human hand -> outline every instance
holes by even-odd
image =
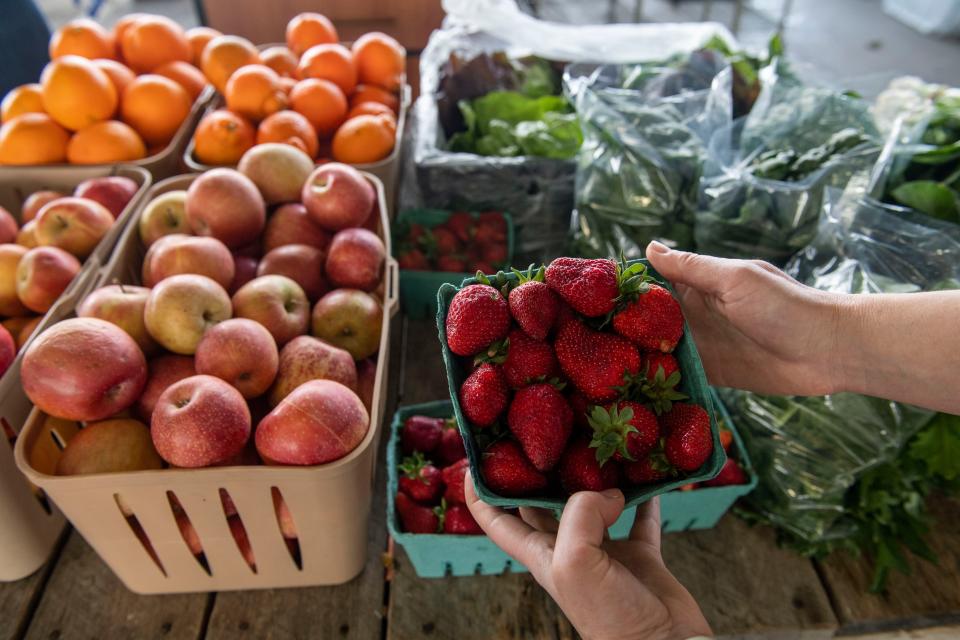
[[[695,600],[664,566],[660,550],[661,531],[659,502],[656,498],[640,506],[628,539],[615,541],[604,538],[607,528],[615,522],[624,509],[624,496],[617,488],[601,492],[579,492],[569,498],[559,524],[548,511],[521,508],[519,517],[479,501],[468,470],[464,486],[467,505],[480,526],[499,547],[525,566],[557,603],[584,640],[681,640],[712,633]]]

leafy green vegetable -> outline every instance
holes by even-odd
[[[902,184],[890,192],[890,196],[898,203],[939,219],[956,222],[960,222],[960,201],[957,194],[945,184],[930,180],[916,180]]]
[[[951,481],[960,477],[960,417],[943,414],[938,414],[914,440],[910,447],[910,455],[915,459],[923,461],[929,473]]]

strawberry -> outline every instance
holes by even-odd
[[[603,466],[611,457],[617,462],[634,461],[644,456],[656,447],[659,439],[659,426],[656,416],[642,404],[631,401],[625,401],[605,407],[594,406],[588,418],[589,423],[593,430],[593,437],[589,445],[595,449],[597,461]]]
[[[514,269],[514,273],[518,276],[519,284],[509,292],[508,299],[509,309],[514,319],[524,332],[536,340],[544,340],[549,333],[560,309],[560,300],[557,295],[544,281],[544,269],[542,265],[534,274],[532,267],[525,274]]]
[[[550,344],[536,340],[528,336],[525,332],[518,329],[513,329],[508,336],[506,356],[502,364],[502,370],[508,384],[515,390],[534,382],[543,382],[557,375],[558,368],[556,358]]]
[[[490,446],[481,456],[480,472],[487,486],[496,493],[505,496],[521,496],[533,494],[546,488],[548,484],[547,478],[532,465],[515,442],[502,440]]]
[[[501,265],[507,261],[507,248],[501,243],[483,245],[483,249],[482,256],[485,261],[495,265]]]
[[[459,252],[460,248],[460,243],[456,235],[450,230],[442,227],[438,227],[432,231],[432,238],[437,257],[451,255]]]
[[[505,248],[505,245],[507,237],[505,224],[502,226],[494,222],[481,220],[474,226],[473,237],[473,242],[483,245],[497,245]]]
[[[625,389],[625,395],[632,398],[635,389],[637,393],[641,394],[649,400],[655,412],[659,415],[670,411],[673,403],[688,399],[687,395],[676,389],[682,379],[677,360],[671,354],[659,352],[650,352],[645,355],[643,367],[641,375],[632,379],[630,386]]]
[[[471,233],[474,223],[474,219],[470,213],[459,211],[451,214],[445,224],[446,228],[450,230],[461,242],[466,243],[471,240]]]
[[[500,367],[489,363],[483,363],[468,376],[461,386],[459,396],[461,407],[466,418],[476,427],[487,427],[493,424],[507,407],[509,400],[509,387]]]
[[[600,491],[617,487],[619,480],[619,465],[613,462],[603,465],[598,462],[595,452],[586,438],[579,438],[572,443],[564,453],[559,466],[560,483],[566,491],[571,494],[581,491]]]
[[[671,411],[660,416],[661,426],[666,434],[664,449],[667,460],[680,471],[691,472],[701,467],[713,452],[713,441],[709,416],[703,408],[696,404],[678,403],[673,405]]]
[[[452,299],[447,312],[446,325],[446,337],[450,350],[457,355],[474,356],[492,343],[505,337],[510,329],[510,316],[507,302],[495,288],[480,283],[463,287]]]
[[[496,268],[491,264],[482,260],[474,261],[470,268],[470,272],[476,273],[487,274],[487,275],[496,273]]]
[[[406,238],[411,244],[415,244],[419,242],[427,235],[427,231],[424,226],[418,223],[411,223],[408,228]]]
[[[589,259],[562,257],[553,260],[547,268],[545,274],[547,284],[578,312],[587,317],[596,317],[603,316],[613,311],[617,299],[620,294],[617,265],[614,261],[607,259]]]
[[[644,350],[668,352],[673,351],[683,334],[683,315],[679,304],[668,290],[656,284],[648,284],[646,292],[637,293],[635,299],[627,303],[625,307],[613,316],[612,325],[615,332],[627,338]]]
[[[648,381],[654,382],[662,368],[662,378],[667,379],[676,372],[679,372],[679,365],[676,359],[672,354],[656,351],[647,353],[644,356],[643,372]]]
[[[466,454],[463,440],[456,423],[455,419],[446,420],[442,433],[440,442],[435,453],[438,462],[445,466],[453,464],[460,460],[465,458]]]
[[[634,462],[628,462],[623,465],[624,474],[631,484],[648,484],[661,481],[669,477],[673,471],[660,451],[656,451]]]
[[[442,272],[467,273],[467,264],[465,260],[460,257],[453,255],[441,255],[436,260],[437,270]]]
[[[573,416],[570,408],[564,397],[550,384],[539,383],[517,390],[508,412],[507,422],[511,431],[520,444],[526,456],[537,470],[542,472],[549,471],[558,463],[572,431]]]
[[[398,260],[399,268],[407,270],[430,270],[430,265],[428,259],[419,249],[412,249],[403,252],[399,255]]]
[[[635,346],[625,339],[614,334],[597,332],[578,321],[569,321],[558,331],[554,345],[555,353],[561,369],[574,385],[591,401],[596,403],[614,400],[618,394],[618,388],[629,383],[629,377],[639,371],[641,363],[640,355]]]
[[[454,504],[465,504],[465,498],[464,489],[465,473],[469,466],[469,462],[465,457],[443,468],[441,472],[441,476],[446,487],[443,498],[447,503]]]
[[[488,225],[506,235],[507,229],[506,220],[501,212],[495,211],[485,211],[480,213],[477,219],[477,225]]]
[[[440,516],[437,512],[439,508],[433,508],[419,504],[402,492],[398,492],[395,497],[395,505],[404,531],[411,533],[431,534],[441,532]]]
[[[402,474],[399,478],[399,489],[418,502],[426,504],[436,503],[443,492],[444,486],[440,471],[426,460],[422,453],[418,452],[412,456],[405,458],[399,467]]]
[[[467,535],[481,535],[484,533],[476,521],[467,507],[463,504],[448,505],[445,511],[443,526],[443,532],[448,534]]]
[[[730,448],[733,442],[733,436],[732,432],[726,429],[721,426],[719,433],[719,438],[722,446],[725,452],[729,453]]]
[[[411,416],[405,422],[401,431],[401,445],[404,455],[411,455],[417,451],[428,454],[434,451],[440,441],[443,419],[421,416]]]
[[[592,429],[589,423],[588,416],[592,405],[586,397],[578,390],[574,390],[567,399],[574,414],[574,425],[587,431],[592,433]]]
[[[728,458],[718,475],[714,478],[703,483],[706,486],[712,487],[747,484],[748,478],[746,474],[737,463],[735,460]]]

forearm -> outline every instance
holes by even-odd
[[[960,291],[938,292],[906,294],[851,295],[840,298],[837,318],[838,336],[834,368],[838,375],[835,386],[839,389],[899,401],[950,413],[960,414]]]

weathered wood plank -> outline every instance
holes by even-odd
[[[0,640],[10,640],[21,637],[29,624],[30,620],[44,588],[57,561],[61,547],[67,534],[65,533],[51,555],[50,559],[39,569],[30,576],[14,582],[0,583]]]
[[[919,629],[899,630],[886,632],[870,633],[862,635],[844,636],[842,637],[858,640],[955,640],[960,637],[960,626],[950,625],[952,626],[942,626]]]

